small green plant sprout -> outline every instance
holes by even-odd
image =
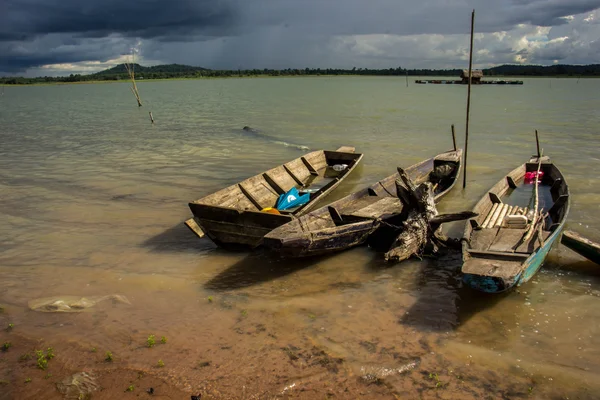
[[[166,336],[162,336],[161,338],[161,342],[162,344],[166,344],[167,343],[167,339]]]
[[[308,315],[309,319],[314,320],[316,319],[316,315],[312,313],[311,313]]]
[[[46,351],[46,358],[49,360],[55,357],[54,351],[52,347],[49,347]]]
[[[13,323],[9,323],[6,329],[7,332],[9,332],[14,329],[14,325]]]
[[[429,375],[429,379],[435,380],[436,384],[435,385],[436,390],[438,388],[444,387],[445,383],[441,382],[437,373],[430,373]]]
[[[135,386],[133,385],[131,385],[124,391],[129,392],[133,392],[135,388]]]
[[[213,297],[212,296],[208,296],[207,300],[208,300],[209,303],[212,303],[213,301]]]
[[[155,344],[155,336],[150,334],[147,340],[147,347],[152,348]]]
[[[25,383],[30,383],[31,382],[31,378],[26,378],[25,381]]]
[[[52,374],[51,373],[47,373],[45,377],[43,378],[48,379],[52,377]]]
[[[113,357],[112,352],[108,351],[105,354],[105,361],[107,362],[111,362],[113,361]]]
[[[2,346],[2,351],[8,351],[9,348],[12,347],[12,343],[7,341],[8,342],[4,342],[4,344]]]
[[[163,361],[159,359],[157,364],[159,368],[160,366],[161,368],[165,366],[165,365]]]
[[[91,352],[96,353],[97,351],[96,347],[92,347],[91,350]]]
[[[21,361],[25,361],[30,360],[32,356],[31,355],[30,353],[25,353],[23,354],[19,357],[20,362]]]
[[[40,369],[44,370],[47,368],[48,364],[48,360],[46,356],[42,350],[36,350],[35,352],[37,359],[37,367]]]
[[[243,318],[247,317],[248,313],[249,312],[245,309],[241,310],[241,315]]]

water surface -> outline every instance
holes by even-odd
[[[393,173],[396,166],[408,166],[452,147],[450,124],[455,124],[459,146],[464,147],[466,87],[451,85],[408,85],[402,77],[321,77],[317,78],[259,78],[139,82],[143,106],[139,109],[126,83],[7,87],[0,99],[0,301],[0,324],[15,323],[12,332],[0,332],[0,341],[30,340],[37,346],[54,346],[57,356],[49,363],[57,379],[77,371],[119,368],[146,372],[189,394],[199,390],[212,398],[246,398],[277,395],[316,398],[331,393],[339,398],[419,398],[600,398],[600,275],[596,267],[560,245],[552,251],[545,266],[533,280],[510,294],[494,297],[478,295],[461,286],[457,256],[388,265],[366,247],[322,258],[280,262],[256,253],[232,253],[218,249],[207,239],[199,240],[181,223],[191,215],[186,203],[315,149],[352,145],[365,154],[362,164],[327,200],[334,200]],[[572,204],[567,227],[600,242],[600,160],[597,149],[599,79],[526,79],[523,86],[473,87],[466,190],[459,185],[439,205],[441,211],[469,210],[492,184],[535,153],[534,129],[539,130],[543,152],[556,162],[570,185]],[[57,296],[102,296],[115,293],[126,296],[132,305],[105,301],[81,313],[40,313],[27,309],[29,300]],[[21,383],[29,375],[43,389],[45,372],[9,358],[32,349],[13,345],[0,371],[14,390],[33,390]],[[148,335],[167,336],[168,343],[145,348]],[[450,234],[460,235],[461,223],[446,227]],[[102,361],[107,350],[116,356],[113,364]],[[244,125],[254,127],[260,133],[243,132]],[[158,358],[166,365],[157,369]]]

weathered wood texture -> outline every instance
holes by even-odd
[[[600,244],[597,243],[583,237],[577,233],[572,231],[564,231],[562,236],[561,243],[582,256],[595,263],[600,265]]]
[[[492,187],[480,200],[472,210],[480,215],[465,226],[463,237],[463,264],[462,271],[465,275],[465,281],[473,287],[486,291],[502,291],[528,280],[535,274],[543,262],[552,244],[556,239],[564,224],[569,207],[569,190],[562,174],[547,156],[536,157],[516,168]],[[525,172],[544,172],[541,184],[551,187],[550,192],[553,203],[549,211],[545,213],[538,210],[538,183],[534,188],[534,206],[529,210],[529,204],[510,204],[508,193],[517,187],[523,185]],[[499,281],[485,280],[488,278],[499,279]]]
[[[242,244],[254,247],[261,244],[263,236],[271,230],[288,222],[295,216],[299,216],[307,212],[322,198],[332,191],[355,168],[362,158],[363,154],[356,154],[354,148],[345,147],[352,152],[326,151],[314,151],[296,159],[249,178],[195,201],[188,203],[195,219],[186,221],[186,225],[195,233],[203,232],[218,245],[233,244]],[[274,207],[280,195],[294,187],[301,191],[310,189],[310,202],[294,209],[280,211],[278,215],[261,210]],[[339,173],[330,167],[341,162],[349,166]]]
[[[449,239],[442,235],[439,228],[442,223],[471,218],[477,214],[469,212],[439,216],[435,204],[431,183],[428,182],[415,186],[403,171],[399,171],[401,180],[396,180],[397,193],[410,208],[408,218],[403,224],[390,248],[384,255],[385,261],[402,261],[414,256],[421,257],[424,253],[427,246],[432,249],[432,253],[436,253],[439,245],[447,245]]]
[[[330,204],[307,214],[270,232],[264,239],[265,246],[283,255],[294,256],[303,256],[323,254],[348,248],[365,243],[370,234],[382,227],[382,221],[387,221],[407,214],[406,203],[397,197],[395,181],[400,176],[396,173]],[[438,201],[453,187],[460,172],[460,164],[462,149],[446,152],[406,168],[406,173],[412,182],[416,185],[435,179],[434,172],[444,174],[434,193],[434,201]]]

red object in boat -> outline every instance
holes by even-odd
[[[541,183],[541,179],[543,178],[544,173],[543,171],[539,171],[539,175],[537,171],[532,171],[530,172],[526,172],[525,175],[525,182],[526,184],[531,183],[533,183],[536,176],[539,178],[538,183]]]

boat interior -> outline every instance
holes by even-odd
[[[394,216],[401,216],[403,209],[403,203],[397,198],[395,181],[400,178],[398,173],[384,179],[364,190],[330,205],[328,209],[332,222],[337,226],[345,225],[361,221],[379,218],[385,219]],[[460,151],[442,154],[411,167],[405,171],[414,183],[418,185],[427,181],[431,182],[433,186],[434,196],[438,196],[450,188],[453,184],[459,171]]]
[[[502,271],[497,273],[504,275],[510,275],[518,270],[523,261],[539,248],[561,223],[567,211],[569,195],[568,187],[558,169],[548,160],[542,162],[540,170],[542,174],[538,181],[538,208],[542,212],[537,224],[532,220],[535,209],[535,177],[527,179],[527,173],[536,173],[538,166],[537,158],[514,170],[491,189],[488,193],[477,205],[474,211],[480,214],[469,222],[465,236],[469,238],[467,249],[471,256],[482,258],[501,259],[514,262],[505,264]],[[469,265],[465,264],[463,272],[475,272],[469,270]],[[533,222],[533,234],[526,236]],[[510,272],[512,263],[515,270]],[[485,269],[485,264],[479,266]]]
[[[302,194],[307,193],[311,196],[309,203],[297,207],[277,211],[281,214],[295,215],[308,204],[317,198],[353,169],[362,157],[362,154],[333,151],[314,151],[303,156],[209,195],[191,203],[248,211],[260,211],[274,207],[280,195],[295,187]],[[343,166],[341,172],[334,169],[335,165]]]
[[[396,194],[395,180],[400,178],[397,172],[372,185],[301,217],[298,221],[289,223],[285,230],[289,232],[294,231],[312,231],[342,226],[360,222],[369,222],[379,218],[385,219],[393,217],[402,218],[403,204]],[[434,186],[434,195],[438,197],[451,188],[455,181],[458,174],[462,150],[447,152],[409,167],[405,171],[416,185],[429,180]]]

